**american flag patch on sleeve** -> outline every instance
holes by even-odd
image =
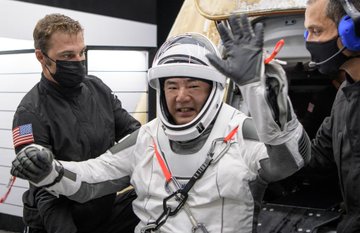
[[[17,127],[13,129],[13,139],[14,147],[16,147],[24,144],[28,144],[34,142],[34,140],[32,128],[32,124],[26,124]]]

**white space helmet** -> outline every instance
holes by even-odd
[[[155,56],[152,67],[148,71],[148,81],[150,86],[157,90],[157,113],[164,127],[165,132],[169,139],[175,141],[186,141],[194,139],[201,135],[214,119],[222,105],[225,83],[226,78],[211,65],[205,55],[209,53],[216,54],[220,56],[218,51],[214,45],[209,39],[202,35],[197,33],[189,33],[170,38],[160,48]],[[185,77],[202,79],[212,84],[212,90],[200,112],[191,122],[185,124],[179,125],[172,123],[165,100],[162,84],[164,79],[170,77]]]

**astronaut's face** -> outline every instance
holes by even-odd
[[[169,112],[176,124],[180,125],[188,123],[191,121],[199,114],[209,95],[211,90],[211,85],[207,83],[200,80],[189,78],[179,78],[175,77],[166,79],[164,85],[164,90],[167,107]]]

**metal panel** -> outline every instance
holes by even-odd
[[[306,5],[306,0],[235,0],[224,0],[220,1],[216,0],[195,0],[195,4],[200,14],[209,19],[215,20],[226,19],[230,15],[234,13],[245,13],[251,16],[267,15],[276,14],[284,14],[304,12]]]

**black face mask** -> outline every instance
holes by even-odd
[[[312,61],[316,63],[322,63],[320,64],[316,64],[316,66],[321,73],[328,75],[336,75],[339,70],[339,67],[349,58],[343,54],[340,50],[337,45],[337,38],[326,42],[306,42],[306,49],[310,52]]]
[[[69,61],[57,60],[55,61],[49,57],[44,53],[44,55],[52,61],[56,63],[56,71],[55,73],[51,73],[49,69],[47,68],[55,81],[61,86],[67,88],[74,88],[79,86],[83,81],[85,77],[86,73],[85,60],[79,61]]]

